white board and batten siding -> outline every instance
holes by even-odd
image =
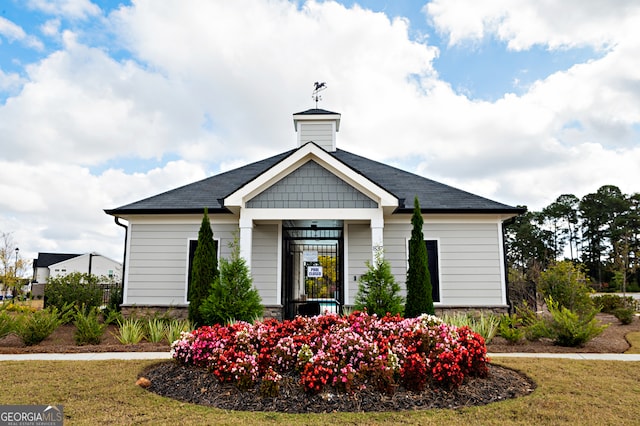
[[[190,223],[166,223],[162,222],[142,223],[131,222],[129,227],[130,231],[129,235],[125,293],[124,305],[184,306],[186,302],[186,297],[189,244],[189,240],[197,240],[201,219]],[[220,224],[212,223],[214,239],[218,241],[218,257],[230,258],[230,250],[227,244],[234,239],[234,232],[238,232],[238,226],[234,224]]]
[[[501,306],[505,304],[504,295],[504,276],[503,261],[501,257],[502,238],[500,224],[496,222],[487,221],[475,223],[462,223],[458,222],[446,223],[441,222],[433,223],[425,222],[423,229],[424,238],[428,240],[436,240],[438,244],[438,256],[440,279],[440,302],[435,305],[444,306]],[[404,293],[406,280],[408,249],[408,241],[411,235],[411,223],[386,223],[384,231],[384,242],[385,256],[391,263],[392,272]]]

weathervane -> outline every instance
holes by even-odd
[[[312,100],[313,98],[316,104],[316,110],[318,107],[318,100],[322,100],[322,96],[319,95],[319,93],[327,88],[327,86],[325,82],[315,82],[314,85],[314,89],[312,95]]]

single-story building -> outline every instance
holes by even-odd
[[[87,273],[101,277],[105,277],[115,283],[121,282],[122,272],[122,263],[116,261],[110,258],[94,252],[81,254],[69,253],[59,253],[39,252],[37,258],[33,260],[33,275],[31,283],[31,291],[33,296],[42,296],[44,293],[44,286],[50,278],[67,275],[74,272]]]
[[[396,279],[404,290],[414,197],[418,197],[424,220],[423,231],[428,251],[436,310],[463,309],[507,311],[508,306],[503,224],[523,211],[348,152],[336,147],[336,133],[340,130],[341,114],[320,109],[312,109],[292,115],[298,147],[272,157],[139,201],[106,211],[121,227],[126,219],[123,308],[175,309],[187,307],[191,265],[204,209],[208,209],[219,257],[230,257],[229,241],[239,238],[241,256],[246,260],[265,307],[265,316],[291,318],[312,301],[325,309],[336,310],[353,304],[358,288],[358,279],[366,270],[366,261],[372,261],[375,251],[381,247]]]

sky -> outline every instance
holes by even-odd
[[[327,83],[318,107],[343,114],[337,147],[509,205],[524,205],[537,212],[563,194],[586,195],[605,185],[617,185],[626,195],[640,191],[640,3],[635,0],[445,0],[419,1],[400,0],[324,1],[247,0],[225,1],[196,0],[1,0],[0,5],[0,232],[10,233],[24,259],[34,259],[38,252],[84,253],[92,251],[122,261],[124,230],[103,212],[296,147],[292,114],[315,107],[311,94],[314,81]]]

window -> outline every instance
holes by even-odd
[[[427,251],[428,261],[428,267],[430,274],[432,289],[432,298],[434,302],[440,302],[439,264],[438,251],[438,240],[425,240],[426,247]],[[409,241],[407,238],[407,254],[408,252]],[[408,258],[407,260],[407,271],[408,269]]]
[[[112,270],[108,270],[108,276],[109,278],[113,278],[114,275],[114,271]]]
[[[430,274],[432,287],[432,296],[434,302],[440,302],[439,268],[438,249],[438,240],[425,240],[426,245],[427,249],[428,261],[428,266]]]
[[[197,239],[195,240],[189,240],[188,245],[188,262],[187,279],[186,300],[189,301],[189,291],[191,283],[192,275],[192,269],[193,261],[195,253],[198,243]],[[216,251],[218,259],[220,258],[219,247],[218,240],[214,240],[214,250]]]

